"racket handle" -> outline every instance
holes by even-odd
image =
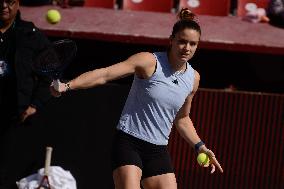
[[[51,162],[52,148],[53,147],[46,147],[46,151],[45,164],[44,171],[44,175],[48,175]]]
[[[60,81],[59,79],[54,79],[52,83],[53,86],[56,91],[59,91],[59,87]]]
[[[59,91],[59,90],[60,80],[58,79],[54,79],[52,83],[52,85],[55,91]],[[57,97],[60,97],[61,95],[62,94],[58,92],[58,94],[53,96]]]

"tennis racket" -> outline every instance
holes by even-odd
[[[66,68],[72,61],[76,55],[77,51],[77,47],[75,42],[73,40],[67,39],[62,39],[64,40],[55,41],[52,45],[38,53],[38,55],[36,56],[32,65],[33,70],[40,75],[48,76],[49,77],[53,80],[58,80],[62,76],[63,72]]]
[[[49,175],[49,170],[51,162],[52,148],[53,147],[46,147],[46,155],[45,160],[44,175],[37,189],[51,189],[51,188],[48,177]]]

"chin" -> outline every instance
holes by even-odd
[[[0,20],[3,22],[7,21],[8,19],[9,21],[9,15],[5,14],[0,14]]]
[[[187,58],[181,57],[180,60],[181,63],[187,63],[185,62],[189,61],[190,58]]]

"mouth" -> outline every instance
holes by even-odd
[[[190,54],[183,54],[182,52],[181,57],[184,58],[189,58],[190,56]]]
[[[0,11],[0,15],[8,15],[9,13],[10,12],[4,11]]]

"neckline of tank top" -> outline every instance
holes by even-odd
[[[183,67],[181,70],[177,70],[175,71],[170,63],[169,59],[169,55],[166,51],[166,58],[168,67],[171,73],[171,75],[176,76],[183,74],[188,70],[188,64],[190,63],[186,62],[185,65],[185,70]]]
[[[186,61],[185,70],[184,68],[180,70],[175,71],[171,71],[174,73],[172,74],[176,76],[184,74],[187,70],[188,67],[188,63]],[[173,69],[172,68],[172,70],[173,70]]]

